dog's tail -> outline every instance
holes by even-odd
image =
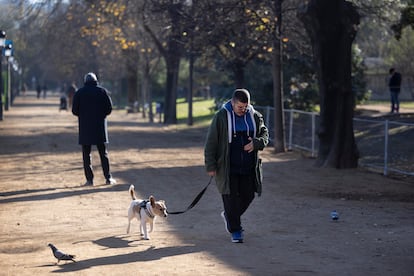
[[[129,188],[129,192],[133,201],[134,200],[136,199],[134,188],[135,189],[134,185],[131,184]]]

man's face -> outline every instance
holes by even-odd
[[[243,103],[237,100],[232,100],[232,104],[233,110],[237,116],[242,116],[246,113],[248,104],[247,103]]]

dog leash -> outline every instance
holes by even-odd
[[[170,212],[167,209],[167,213],[170,214],[181,214],[186,212],[194,207],[202,197],[209,185],[210,185],[213,178],[213,176],[211,176],[209,181],[208,183],[203,189],[195,198],[192,202],[184,211]]]

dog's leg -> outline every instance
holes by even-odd
[[[147,223],[146,219],[142,218],[141,219],[141,234],[143,235],[143,239],[145,240],[149,240],[149,238],[147,230]]]
[[[134,218],[135,214],[133,208],[133,204],[131,204],[130,208],[128,210],[128,219],[127,234],[129,234],[130,230],[130,226],[131,222]],[[137,218],[138,220],[138,215]]]
[[[145,217],[142,217],[145,215],[145,211],[144,213],[143,210],[140,209],[140,214],[139,219],[140,225],[139,223],[140,235],[141,237],[144,236],[144,231],[143,224],[145,224]],[[137,218],[138,220],[138,217]]]
[[[133,217],[132,211],[131,208],[129,208],[128,213],[128,222],[127,231],[126,231],[128,235],[130,231],[130,227],[131,221]],[[132,217],[130,216],[132,215]]]
[[[143,226],[141,221],[140,223],[140,236],[144,236],[144,231]]]
[[[150,239],[148,234],[147,227],[146,223],[144,223],[142,227],[143,227],[143,238],[144,240],[148,240]]]
[[[149,233],[151,233],[153,230],[154,226],[154,222],[155,218],[149,221],[150,227]]]

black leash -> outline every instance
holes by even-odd
[[[169,212],[167,209],[167,213],[170,214],[181,214],[186,212],[194,207],[202,197],[209,185],[210,185],[213,178],[213,176],[211,176],[209,181],[208,183],[204,188],[196,197],[193,201],[186,209],[187,210],[175,212]]]

